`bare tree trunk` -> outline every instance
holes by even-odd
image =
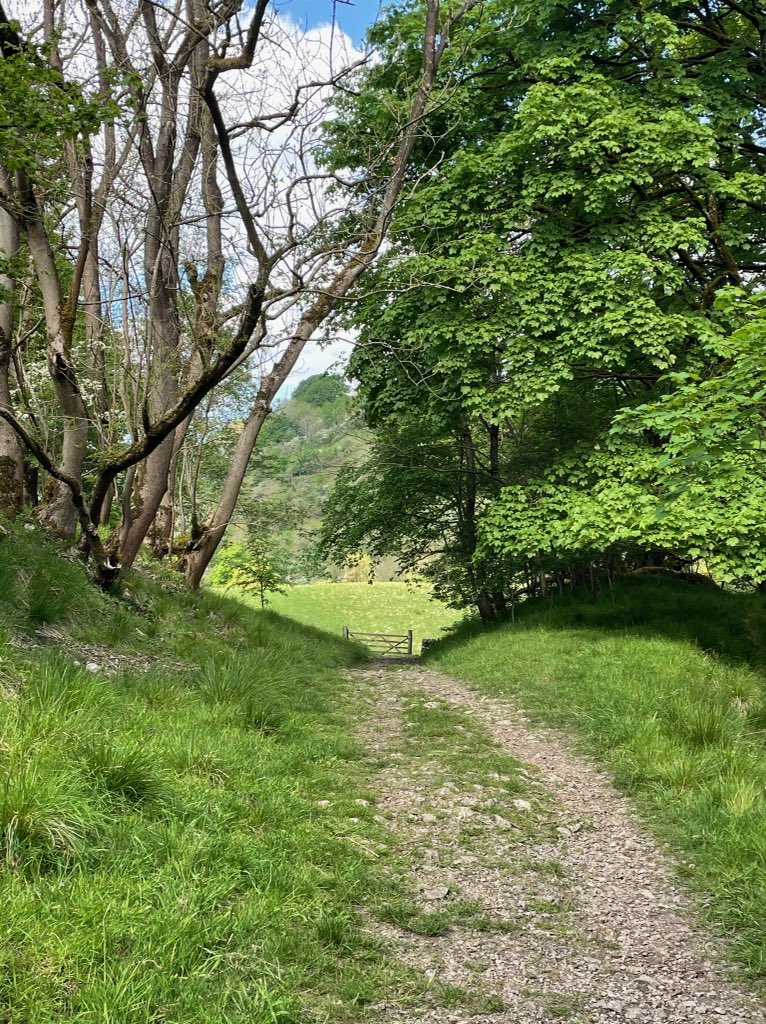
[[[73,320],[69,301],[65,298],[51,245],[29,182],[23,182],[19,190],[25,203],[24,218],[28,243],[42,297],[48,338],[48,367],[62,416],[63,443],[59,466],[62,476],[81,483],[88,438],[89,423],[85,406],[71,362],[71,336]],[[78,521],[78,514],[70,488],[61,478],[53,478],[51,497],[42,510],[41,519],[56,535],[69,539],[74,537]]]
[[[125,539],[131,523],[132,495],[135,477],[137,469],[137,464],[132,464],[125,473],[120,498],[120,509],[121,515],[120,524],[117,533],[119,551],[124,547]],[[113,482],[110,486],[114,487]]]
[[[0,514],[8,520],[13,520],[21,510],[23,502],[23,461],[21,445],[15,432],[4,420],[0,420]],[[13,334],[13,295],[15,283],[10,274],[0,269],[0,404],[11,409],[10,374]],[[13,219],[4,209],[0,208],[0,259],[7,261],[17,257],[19,238],[18,228]],[[0,180],[5,191],[9,192],[6,169],[0,165]]]
[[[116,497],[116,490],[114,484],[112,484],[109,489],[103,503],[99,520],[99,525],[106,526],[109,524],[115,497]]]
[[[217,317],[225,264],[223,254],[222,221],[224,202],[218,179],[218,142],[210,110],[206,105],[200,105],[197,111],[197,120],[202,161],[202,195],[206,218],[206,244],[207,266],[201,278],[195,264],[189,261],[185,268],[195,300],[193,335],[194,349],[184,386],[189,387],[201,378],[214,350],[217,330]],[[174,526],[174,501],[177,463],[193,417],[189,416],[176,427],[166,490],[161,500],[155,521],[150,532],[151,545],[156,557],[163,557],[171,551]],[[193,59],[193,75],[200,84],[209,55],[209,47],[206,41],[199,44]]]
[[[109,417],[111,402],[107,384],[106,371],[102,292],[99,268],[99,260],[97,239],[93,238],[86,261],[83,276],[83,299],[82,308],[85,339],[91,380],[94,387],[93,407],[95,426],[98,432],[102,445],[109,444]]]
[[[86,346],[90,365],[90,375],[94,388],[94,422],[102,449],[114,441],[110,414],[112,405],[108,387],[106,368],[102,287],[99,270],[98,239],[93,237],[86,262],[83,277],[83,316]],[[100,525],[108,525],[116,490],[113,485],[109,488],[99,519]]]
[[[147,458],[143,470],[140,487],[134,495],[129,526],[123,534],[123,539],[119,560],[124,570],[132,566],[144,540],[153,524],[162,498],[167,488],[170,467],[174,444],[174,437],[172,432]]]
[[[163,190],[155,184],[153,205],[146,222],[145,275],[149,299],[149,328],[152,336],[149,392],[145,405],[151,420],[158,420],[171,407],[178,393],[177,358],[179,339],[179,325],[175,301],[176,282],[173,268],[168,266],[165,210],[158,207]],[[123,568],[129,568],[133,563],[143,542],[153,523],[167,486],[174,447],[174,429],[147,457],[140,487],[135,495],[130,524],[125,534],[120,559]],[[169,186],[165,181],[164,190],[166,194]],[[163,174],[171,174],[168,168]]]
[[[200,96],[206,78],[210,44],[204,33],[197,35],[185,58],[178,63],[167,63],[156,25],[147,5],[144,11],[144,19],[161,90],[160,124],[154,146],[147,130],[143,132],[140,148],[142,163],[152,192],[145,233],[144,272],[149,302],[149,321],[151,336],[151,381],[146,407],[151,419],[157,421],[170,410],[180,393],[179,366],[180,324],[176,297],[180,288],[178,259],[179,241],[179,218],[200,150],[206,119],[208,135],[214,138],[209,112]],[[145,470],[120,555],[122,568],[130,568],[144,540],[152,529],[164,499],[170,494],[169,520],[158,525],[163,534],[172,522],[172,501],[175,458],[183,442],[186,430],[182,421],[147,457]],[[180,85],[187,63],[189,67],[192,94],[185,131],[181,135],[180,155],[176,163]],[[208,229],[208,262],[220,267],[219,279],[223,272],[219,226],[214,251],[210,252],[210,233]],[[185,384],[192,385],[201,377],[202,368],[194,361]],[[197,0],[190,5],[190,12],[204,21],[204,6]],[[210,154],[203,151],[203,179],[209,172]],[[217,308],[218,286],[213,305]]]
[[[175,430],[173,441],[173,446],[168,475],[167,487],[159,506],[154,522],[147,536],[155,557],[162,558],[169,554],[172,548],[175,519],[175,499],[177,468],[179,459],[191,421],[191,417],[187,417]]]
[[[146,409],[151,420],[158,420],[172,405],[178,394],[177,355],[179,340],[179,324],[175,300],[177,282],[174,268],[167,257],[168,236],[167,209],[172,164],[149,176],[153,184],[152,205],[147,219],[144,261],[144,271],[149,300],[149,327],[151,338],[150,378]],[[120,554],[120,562],[126,570],[132,565],[152,525],[167,488],[174,446],[174,429],[147,457],[139,488],[135,494],[130,521]],[[173,106],[166,97],[166,104]]]

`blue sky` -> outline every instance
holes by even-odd
[[[336,369],[347,361],[352,346],[350,342],[338,340],[323,350],[314,343],[309,343],[281,393],[280,398],[287,397],[302,379],[330,368]],[[336,24],[346,32],[357,46],[362,43],[366,29],[375,21],[382,6],[388,6],[393,0],[354,0],[353,6],[338,1],[335,6]],[[290,16],[298,23],[307,27],[331,23],[333,15],[333,0],[278,0],[277,8]]]
[[[336,12],[336,21],[353,40],[357,45],[362,41],[366,28],[375,21],[381,6],[381,0],[354,0],[353,6],[338,1],[335,6]],[[289,0],[282,9],[286,10],[297,20],[309,26],[331,22],[333,11],[333,0]],[[384,1],[389,4],[390,0]]]

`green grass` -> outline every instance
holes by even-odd
[[[481,726],[469,715],[458,710],[450,702],[439,699],[429,699],[424,695],[409,698],[404,709],[403,720],[404,749],[411,758],[419,757],[440,762],[450,776],[459,778],[462,785],[489,785],[515,796],[527,793],[528,785],[524,766],[496,745]]]
[[[494,934],[516,934],[521,931],[523,926],[517,921],[504,919],[484,911],[482,907],[474,901],[460,900],[450,901],[444,908],[432,911],[423,911],[412,901],[405,900],[400,902],[388,904],[381,914],[382,918],[402,929],[421,936],[436,937],[444,935],[455,927]]]
[[[676,849],[682,870],[699,893],[709,916],[733,941],[734,955],[756,975],[766,976],[766,734],[766,678],[762,670],[766,648],[766,601],[759,595],[727,594],[666,579],[623,580],[611,601],[607,594],[598,601],[565,596],[534,602],[517,610],[516,622],[489,629],[468,625],[433,649],[426,660],[435,667],[468,680],[493,695],[515,697],[535,718],[571,732],[591,754],[611,768],[619,785],[636,796],[654,829]]]
[[[414,590],[402,582],[348,583],[328,583],[323,582],[289,587],[284,595],[276,594],[271,597],[270,608],[301,623],[317,627],[339,636],[344,626],[363,632],[403,633],[413,628],[415,653],[419,652],[421,639],[441,636],[443,628],[451,626],[459,619],[460,614],[432,598],[426,585]]]
[[[211,594],[190,595],[138,573],[128,580],[122,598],[107,598],[91,587],[80,564],[62,557],[40,532],[19,531],[0,541],[0,891],[4,926],[0,933],[0,1020],[31,1024],[71,1021],[92,1024],[171,1024],[341,1022],[364,1018],[375,1002],[413,999],[423,981],[390,960],[360,926],[360,905],[409,920],[413,929],[436,935],[456,917],[416,913],[384,866],[390,845],[367,792],[369,768],[352,738],[352,717],[366,712],[342,671],[362,655],[338,636],[343,625],[436,635],[455,615],[401,584],[322,584],[295,588],[273,605],[290,619]],[[762,673],[766,616],[762,598],[722,594],[664,580],[631,580],[601,603],[562,597],[518,610],[516,623],[489,630],[463,625],[427,661],[500,695],[514,695],[542,720],[570,729],[639,801],[660,834],[671,841],[712,918],[735,940],[737,956],[755,973],[766,974],[766,681]],[[456,711],[413,700],[406,709],[405,745],[437,751],[446,771],[507,776],[509,795],[524,788],[513,761],[483,742]],[[456,919],[472,920],[472,907],[460,905]]]
[[[578,994],[558,992],[547,992],[530,989],[525,989],[522,994],[539,1007],[543,1015],[543,1019],[550,1021],[557,1021],[561,1024],[585,1024],[590,1018],[586,1011],[584,998]]]
[[[401,898],[378,876],[375,857],[388,841],[371,805],[362,804],[366,768],[350,732],[353,695],[340,670],[359,659],[357,648],[325,634],[215,595],[174,592],[137,573],[126,583],[127,600],[106,597],[91,587],[80,564],[65,558],[37,532],[20,531],[0,540],[0,896],[0,1020],[29,1024],[70,1021],[93,1024],[277,1024],[358,1019],[376,999],[404,999],[420,984],[414,974],[391,962],[362,929],[357,907]]]

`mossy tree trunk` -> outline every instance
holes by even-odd
[[[12,353],[14,313],[12,300],[14,285],[11,268],[7,263],[15,258],[18,250],[19,232],[14,220],[4,209],[0,208],[0,260],[6,262],[6,267],[0,266],[0,405],[12,409],[12,399],[10,389],[10,369]],[[12,521],[18,515],[23,504],[23,462],[21,446],[17,435],[5,421],[0,420],[0,516]],[[5,168],[0,164],[0,180],[6,192],[7,176]]]

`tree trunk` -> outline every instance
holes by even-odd
[[[27,239],[42,297],[48,340],[48,366],[62,417],[63,440],[59,468],[62,474],[80,484],[88,440],[89,423],[85,407],[71,362],[71,337],[73,318],[63,292],[53,250],[40,214],[31,184],[22,178],[20,190],[25,209],[24,216]],[[61,480],[54,478],[51,482],[51,497],[41,513],[41,519],[55,535],[68,539],[73,539],[78,521],[78,514],[70,487]]]
[[[113,483],[108,490],[102,506],[99,521],[99,525],[104,526],[108,526],[110,519],[116,491]]]
[[[0,424],[0,517],[12,522],[20,512],[23,504],[23,459],[18,439],[12,428],[3,421]],[[11,399],[9,383],[8,361],[5,356],[5,344],[0,336],[0,404],[11,409]]]
[[[169,260],[164,244],[172,229],[168,221],[172,175],[172,143],[167,143],[161,159],[155,162],[151,154],[143,154],[147,175],[153,187],[152,202],[147,216],[144,240],[144,277],[149,298],[150,362],[150,379],[145,408],[151,420],[156,422],[170,408],[178,394],[177,360],[180,327],[175,299],[178,285],[176,268]],[[174,446],[175,429],[146,457],[138,489],[134,492],[129,525],[123,531],[123,541],[119,560],[124,570],[131,567],[154,521],[167,487]],[[175,95],[170,87],[163,96],[163,111],[167,120],[162,124],[161,133],[169,132],[174,118]]]
[[[174,444],[174,436],[172,432],[148,457],[142,467],[142,478],[137,491],[133,496],[128,527],[124,530],[119,560],[123,570],[132,566],[144,540],[154,521],[162,498],[166,491]]]
[[[181,65],[167,66],[155,24],[146,22],[161,87],[161,100],[155,145],[146,130],[142,133],[140,150],[142,163],[152,194],[146,222],[144,252],[144,275],[148,297],[151,338],[151,374],[153,378],[146,404],[151,420],[156,421],[169,411],[180,394],[179,365],[180,327],[178,301],[180,286],[178,265],[174,256],[179,250],[179,219],[201,147],[203,126],[214,143],[215,137],[201,93],[206,78],[210,44],[204,32],[200,32],[186,56],[190,73],[191,95],[186,127],[179,141],[178,120]],[[144,540],[152,529],[166,495],[170,489],[170,519],[172,525],[172,503],[174,458],[186,432],[181,422],[147,458],[141,485],[127,530],[123,530],[124,542],[119,557],[124,570],[132,565]],[[218,280],[223,274],[219,222],[212,253],[208,226],[208,270],[215,263]],[[208,156],[203,153],[203,176],[208,187],[210,174]],[[199,17],[203,17],[206,5],[196,2],[189,8]],[[214,322],[219,291],[215,287],[210,318]],[[193,367],[187,385],[196,377]],[[209,203],[205,200],[206,212],[210,221]],[[167,523],[161,523],[161,532],[167,529]],[[180,444],[175,438],[180,429]]]
[[[270,411],[269,402],[261,398],[261,393],[239,436],[218,506],[203,526],[201,536],[185,554],[180,567],[185,573],[189,583],[193,588],[197,588],[224,535],[235,509],[253,450],[263,424]]]
[[[191,422],[191,417],[187,417],[176,429],[173,441],[173,447],[168,474],[167,486],[156,515],[147,537],[155,558],[162,559],[172,551],[175,522],[175,497],[178,460]]]
[[[15,432],[4,420],[0,420],[0,515],[11,521],[20,513],[23,502],[23,459],[21,446]],[[10,377],[13,337],[13,295],[15,283],[10,274],[0,271],[0,294],[5,294],[5,298],[0,300],[0,405],[11,409]],[[11,260],[17,255],[19,238],[17,225],[6,211],[0,207],[0,259]],[[7,192],[7,174],[4,167],[0,167],[0,179]]]
[[[490,623],[496,621],[496,615],[492,600],[489,594],[485,591],[480,591],[476,597],[475,603],[481,618],[484,623]]]
[[[468,570],[468,576],[475,593],[474,601],[483,622],[488,623],[496,620],[497,614],[493,597],[487,590],[488,581],[484,566],[475,558],[477,549],[477,516],[478,482],[475,447],[470,425],[466,422],[463,429],[462,444],[465,467],[465,490],[459,520],[459,535]]]
[[[39,494],[39,466],[35,463],[25,458],[23,461],[23,494],[24,502],[29,505],[32,509],[37,509],[40,503]]]

